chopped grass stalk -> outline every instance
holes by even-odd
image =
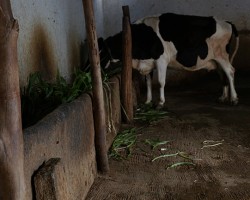
[[[186,159],[193,161],[195,159],[190,158],[187,153],[183,152],[179,152],[178,155],[179,156]]]
[[[161,145],[163,145],[168,143],[171,141],[161,141],[158,139],[155,140],[147,139],[146,138],[145,143],[150,145],[153,150],[157,147]]]
[[[224,139],[219,141],[211,140],[207,140],[203,141],[204,146],[205,145],[213,143],[219,143],[224,142]]]
[[[178,153],[173,153],[175,154],[166,154],[155,157],[152,161],[153,162],[156,160],[161,158],[172,157],[178,156]]]
[[[218,146],[224,144],[222,143],[216,143],[218,144],[205,145],[200,149],[202,149],[212,147]]]
[[[152,161],[152,162],[158,159],[163,158],[170,157],[179,156],[186,159],[193,161],[193,159],[189,157],[188,158],[188,154],[184,152],[176,152],[178,153],[170,154],[165,154],[155,157]]]
[[[115,138],[113,143],[111,147],[109,152],[109,156],[112,158],[117,159],[119,160],[124,158],[130,156],[132,148],[135,144],[136,140],[136,129],[134,128],[130,128],[132,129],[125,130],[117,134],[116,138]],[[124,153],[124,149],[126,152],[126,157],[122,156],[121,152],[123,151]]]
[[[179,163],[175,163],[167,167],[167,169],[174,168],[179,167],[177,166],[182,166],[187,165],[185,166],[190,165],[195,166],[195,164],[191,162],[177,162]]]

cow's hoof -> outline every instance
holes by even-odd
[[[230,105],[234,106],[238,105],[239,101],[239,99],[237,98],[230,100]]]
[[[234,106],[239,104],[237,103],[239,102],[238,98],[232,99],[220,97],[218,100],[218,103],[221,103]]]
[[[164,107],[164,105],[160,104],[159,103],[156,107],[156,110],[162,110]]]
[[[147,101],[146,100],[145,105],[152,105],[152,101]]]
[[[218,103],[223,103],[224,104],[229,102],[229,98],[228,98],[221,96],[223,97],[218,98]]]

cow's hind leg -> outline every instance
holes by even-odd
[[[157,109],[159,109],[163,108],[165,101],[165,95],[164,91],[166,78],[167,66],[167,64],[165,60],[161,59],[159,59],[156,64],[157,64],[158,79],[160,86],[160,100],[158,104]]]
[[[218,101],[222,103],[228,102],[230,101],[229,94],[229,84],[228,79],[223,69],[219,66],[217,67],[217,71],[219,75],[223,85],[223,91],[221,97],[219,97]]]
[[[228,92],[227,86],[225,85],[223,90],[223,94],[225,97],[227,97],[230,90],[230,102],[233,105],[237,105],[238,103],[238,99],[234,84],[234,75],[235,71],[233,67],[230,62],[223,59],[216,59],[216,61],[222,69],[224,72],[228,80],[229,85],[230,89]]]
[[[145,103],[146,104],[150,104],[152,100],[152,78],[153,74],[150,74],[154,72],[151,72],[151,73],[146,75],[146,79],[147,89],[147,99]]]

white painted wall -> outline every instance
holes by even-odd
[[[104,5],[104,28],[105,26],[104,35],[105,37],[109,36],[121,30],[122,14],[122,5],[129,5],[130,9],[131,20],[132,22],[143,17],[166,12],[172,12],[182,14],[198,15],[209,16],[216,16],[219,18],[234,22],[240,30],[245,29],[250,30],[250,19],[249,15],[250,11],[250,1],[244,0],[236,0],[238,1],[230,0],[153,0],[155,1],[149,0],[104,0],[103,7]]]
[[[18,51],[20,74],[20,83],[23,87],[25,85],[29,74],[35,71],[41,71],[47,79],[53,79],[58,69],[62,76],[69,80],[74,68],[80,65],[80,44],[86,39],[86,35],[84,17],[83,6],[81,0],[47,0],[43,1],[39,0],[11,0],[13,15],[18,20],[20,28],[18,43]],[[103,31],[103,27],[102,0],[94,0],[94,8],[96,12],[97,28],[98,35],[102,35]]]

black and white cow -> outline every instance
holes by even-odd
[[[213,17],[202,17],[198,16],[180,15],[171,13],[167,13],[156,16],[147,17],[137,21],[131,25],[132,41],[132,48],[133,68],[137,69],[141,74],[146,75],[147,83],[147,98],[146,103],[150,103],[152,99],[152,94],[151,77],[149,73],[156,67],[158,74],[158,79],[160,86],[160,100],[158,106],[162,107],[165,101],[164,91],[167,67],[170,67],[194,71],[201,69],[220,69],[225,79],[222,96],[218,99],[222,102],[230,102],[234,105],[238,104],[238,99],[234,84],[234,69],[231,63],[237,51],[239,42],[237,30],[233,24],[229,22],[219,20]],[[102,45],[99,40],[99,46],[103,46],[107,48],[100,47],[100,49],[107,49],[112,63],[122,58],[122,32],[119,33],[106,39]],[[230,58],[229,54],[229,49],[233,36],[236,38],[235,48]]]

